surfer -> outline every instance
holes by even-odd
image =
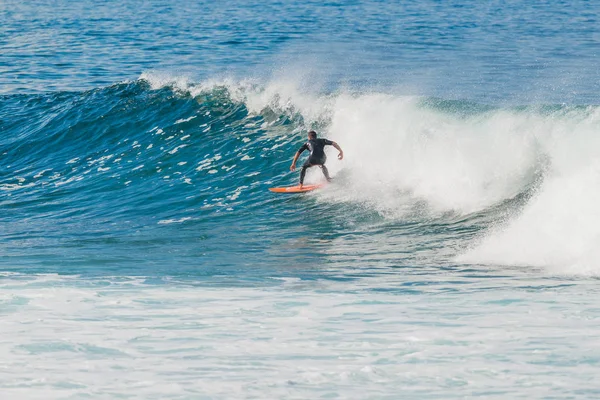
[[[328,182],[331,181],[328,171],[325,165],[326,159],[324,148],[326,145],[330,145],[334,147],[339,151],[338,157],[339,161],[343,159],[343,151],[337,143],[323,138],[318,139],[315,131],[312,130],[308,132],[308,140],[295,154],[290,170],[295,171],[296,167],[296,163],[300,155],[306,150],[310,151],[309,157],[305,162],[302,167],[300,175],[300,188],[302,188],[307,168],[314,166],[319,166],[322,170],[324,175]]]

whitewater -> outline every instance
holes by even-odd
[[[419,2],[242,2],[177,4],[164,0],[24,4],[10,0],[0,5],[0,175],[0,391],[4,399],[211,399],[222,398],[307,399],[595,398],[600,396],[600,311],[598,304],[600,265],[600,104],[598,93],[596,6],[585,2],[564,4]],[[345,158],[339,162],[335,148],[327,149],[333,184],[304,195],[276,195],[268,187],[296,184],[299,173],[288,170],[293,157],[311,129],[341,145]],[[322,182],[320,170],[308,170],[307,183]]]

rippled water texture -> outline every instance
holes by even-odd
[[[597,8],[594,3],[462,2],[203,2],[131,1],[85,2],[2,2],[0,12],[0,391],[5,397],[29,399],[380,398],[598,398],[600,365],[598,292],[600,219],[600,127]],[[288,171],[294,153],[302,144],[309,128],[341,145],[346,156],[339,162],[334,148],[327,151],[333,184],[306,195],[275,195],[267,188],[297,183],[298,173]],[[321,182],[321,172],[310,170],[306,182]]]

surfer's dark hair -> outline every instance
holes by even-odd
[[[313,130],[312,130],[308,132],[308,136],[313,139],[316,139],[317,137],[317,133]]]

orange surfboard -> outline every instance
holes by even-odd
[[[325,184],[316,184],[312,185],[303,185],[301,189],[300,186],[280,187],[273,188],[269,188],[270,191],[277,193],[286,193],[290,194],[297,193],[303,193],[311,191],[325,186]]]

